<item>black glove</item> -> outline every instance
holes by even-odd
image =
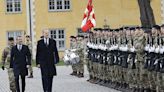
[[[2,70],[5,70],[5,68],[6,67],[2,66]]]

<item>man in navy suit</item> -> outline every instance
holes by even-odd
[[[22,90],[21,92],[24,92],[25,90],[25,76],[29,75],[28,74],[28,69],[26,68],[30,67],[31,63],[31,54],[29,49],[28,46],[22,44],[23,40],[22,42],[22,38],[23,37],[19,36],[17,38],[17,45],[13,46],[11,52],[10,67],[11,68],[13,68],[15,78],[16,84],[16,86],[17,92],[20,92],[19,82],[19,77],[20,75],[22,82],[21,80],[22,84]]]
[[[44,35],[43,39],[39,40],[37,46],[36,62],[37,66],[40,67],[41,71],[42,79],[43,88],[44,92],[52,92],[52,86],[53,80],[53,76],[54,76],[58,75],[56,73],[56,69],[55,65],[58,61],[59,62],[58,50],[57,49],[56,45],[56,41],[52,39],[49,38],[49,32],[48,30],[44,30],[43,33],[43,37]]]

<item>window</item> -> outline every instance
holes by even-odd
[[[22,36],[22,31],[10,31],[8,32],[7,33],[7,40],[9,37],[13,37],[16,43],[16,41],[17,36]]]
[[[50,37],[55,40],[56,40],[56,44],[58,49],[61,50],[65,50],[65,31],[62,29],[53,29],[51,30],[50,31]]]
[[[81,28],[79,28],[78,27],[77,32],[78,35],[87,36],[87,32],[83,32]]]
[[[7,13],[20,13],[21,11],[21,0],[6,0],[6,9]]]
[[[49,0],[49,11],[69,11],[70,9],[70,0]]]

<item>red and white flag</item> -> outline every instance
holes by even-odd
[[[93,27],[97,26],[96,25],[95,17],[94,10],[92,3],[92,0],[89,0],[88,3],[87,7],[84,14],[83,20],[81,26],[83,32],[86,32]]]

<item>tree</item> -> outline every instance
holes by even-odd
[[[143,27],[150,27],[156,24],[155,21],[153,11],[151,5],[151,0],[138,0],[138,4],[140,9],[140,17],[141,23]]]

